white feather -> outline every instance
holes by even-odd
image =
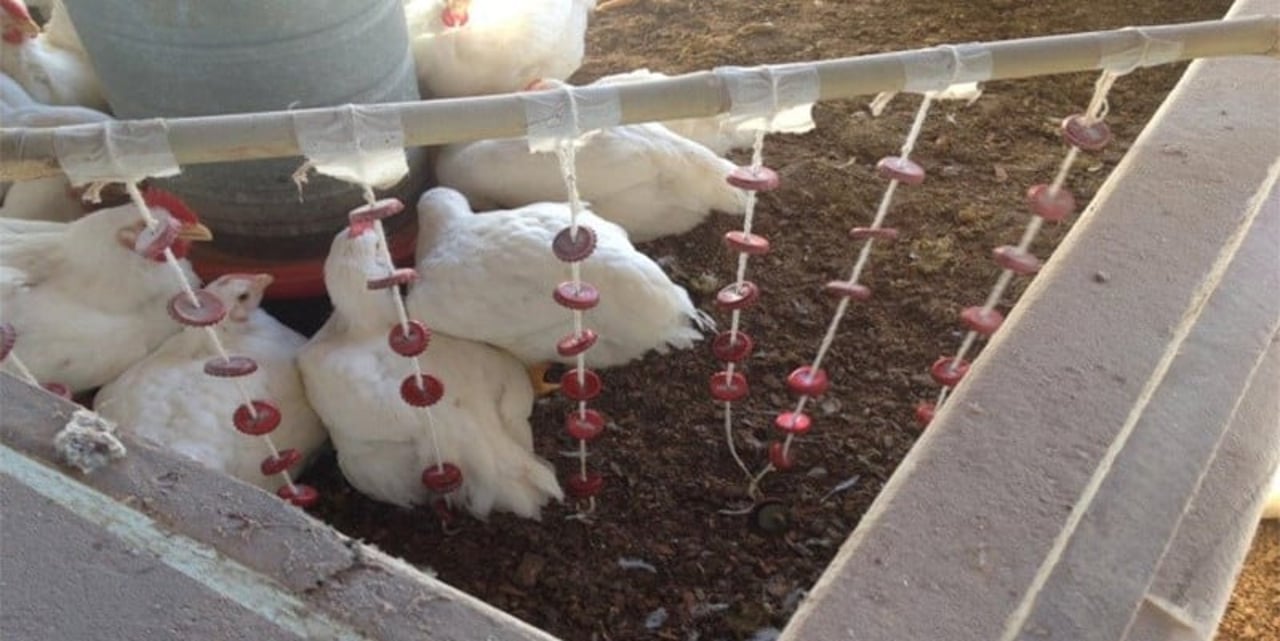
[[[240,434],[231,423],[232,414],[243,402],[237,383],[251,399],[270,400],[281,410],[282,421],[270,436],[277,449],[296,448],[304,458],[290,470],[298,474],[328,437],[319,419],[308,403],[294,358],[306,339],[257,307],[260,291],[248,303],[236,300],[240,294],[251,295],[251,281],[241,277],[224,277],[208,286],[229,308],[248,315],[242,321],[231,316],[215,329],[228,354],[251,356],[259,367],[254,374],[233,380],[212,378],[203,372],[205,362],[218,355],[204,329],[189,328],[169,338],[155,351],[98,392],[94,402],[97,412],[119,423],[121,429],[167,447],[240,480],[273,492],[285,483],[277,476],[263,476],[259,466],[270,452],[261,438]]]
[[[596,214],[623,227],[634,242],[644,242],[668,235],[684,233],[701,223],[714,210],[736,215],[745,214],[746,194],[724,181],[735,166],[712,151],[655,123],[614,127],[588,135],[576,152],[576,174],[579,193]],[[477,209],[513,208],[540,202],[563,202],[568,199],[556,156],[548,153],[530,153],[524,139],[482,141],[447,147],[440,156],[435,170],[440,184],[463,192]]]
[[[595,5],[595,0],[470,0],[466,25],[446,28],[441,19],[446,0],[410,0],[405,4],[406,18],[421,91],[425,97],[457,97],[518,91],[533,81],[543,78],[565,79],[582,64],[588,15]]]
[[[556,354],[556,341],[572,332],[571,314],[550,297],[557,284],[567,279],[568,267],[550,252],[552,238],[569,223],[569,209],[564,204],[540,203],[513,210],[473,214],[462,194],[445,187],[427,191],[418,203],[419,229],[417,264],[421,280],[411,288],[407,301],[415,317],[446,333],[498,346],[527,363],[550,361],[571,362]],[[657,264],[634,248],[621,228],[585,211],[580,221],[594,230],[599,238],[594,252],[582,265],[582,277],[602,292],[599,306],[585,313],[585,326],[598,332],[599,340],[589,353],[589,362],[596,367],[620,366],[652,350],[689,349],[713,323],[694,307],[686,291],[672,282]]]
[[[410,361],[391,352],[385,336],[398,319],[387,291],[369,291],[365,284],[368,278],[384,275],[391,268],[381,260],[378,236],[369,232],[351,239],[345,230],[336,237],[325,265],[325,282],[336,309],[331,317],[299,354],[299,364],[309,399],[329,429],[343,474],[357,490],[376,499],[403,506],[418,505],[432,498],[420,480],[424,468],[439,463],[434,444],[438,442],[443,459],[461,468],[464,486],[455,494],[472,514],[482,518],[495,509],[535,519],[549,499],[561,500],[564,496],[550,465],[532,452],[532,433],[528,418],[532,410],[533,390],[523,366],[511,356],[492,347],[434,332],[428,350],[417,358],[424,372],[443,381],[445,396],[427,412],[404,403],[398,392],[401,383],[413,370]]]
[[[109,110],[101,85],[62,3],[58,1],[51,3],[50,14],[44,33],[17,43],[0,42],[0,71],[12,77],[38,102],[53,105],[79,105],[101,111]]]
[[[142,217],[132,205],[99,210],[72,223],[0,219],[0,321],[13,323],[19,337],[15,351],[41,382],[60,382],[78,392],[94,388],[111,381],[181,328],[167,315],[166,304],[182,288],[167,265],[149,260],[118,243],[119,230],[138,223]],[[180,260],[184,277],[194,286],[200,285],[187,260]],[[162,209],[151,209],[156,216],[167,215]]]

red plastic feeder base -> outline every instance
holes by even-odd
[[[228,255],[213,248],[206,243],[194,243],[189,256],[196,272],[204,282],[210,282],[223,275],[234,273],[267,273],[275,278],[263,297],[268,300],[287,300],[314,298],[326,296],[323,275],[324,256],[308,259],[286,260]],[[410,224],[388,236],[389,248],[396,266],[413,267],[417,230],[416,224]]]

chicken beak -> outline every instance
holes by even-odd
[[[0,8],[4,12],[0,17],[0,24],[7,33],[14,31],[23,35],[33,37],[42,34],[42,29],[39,24],[34,21],[23,6],[18,10],[7,7]]]
[[[43,32],[39,24],[34,21],[22,3],[11,0],[0,0],[0,28],[4,29],[6,41],[11,41],[9,33],[15,33],[31,37],[38,36]]]
[[[199,223],[193,223],[195,224],[183,225],[176,236],[180,239],[191,241],[211,241],[214,237],[212,231],[204,225]]]
[[[42,30],[41,26],[29,17],[24,20],[18,21],[17,27],[19,31],[25,35],[32,36],[37,36],[41,34]]]

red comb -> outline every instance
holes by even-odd
[[[469,20],[469,16],[467,12],[456,12],[447,8],[441,13],[441,22],[447,27],[461,27],[466,25]]]
[[[348,236],[350,238],[355,238],[359,237],[365,233],[373,230],[373,221],[358,221],[349,223]]]
[[[13,18],[21,20],[32,20],[29,11],[22,0],[0,0],[0,10],[7,14]]]
[[[191,209],[176,195],[158,188],[149,186],[144,190],[143,197],[144,201],[149,208],[162,208],[166,210],[177,220],[184,223],[198,223],[199,219],[195,212]]]

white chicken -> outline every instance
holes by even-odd
[[[369,230],[351,229],[338,233],[324,267],[326,287],[335,308],[332,317],[299,353],[299,364],[309,399],[329,430],[343,475],[357,490],[376,499],[402,506],[419,505],[433,498],[421,481],[423,470],[438,463],[436,443],[444,460],[460,467],[463,485],[448,498],[460,498],[470,512],[482,519],[494,509],[536,519],[549,499],[563,500],[563,493],[550,465],[533,453],[530,421],[534,393],[518,360],[490,346],[433,332],[428,350],[418,357],[424,374],[433,374],[443,382],[444,396],[426,411],[406,404],[398,394],[402,381],[414,371],[409,360],[392,352],[387,334],[399,318],[386,291],[369,291],[367,281],[390,273],[378,235]]]
[[[607,128],[587,134],[576,152],[576,181],[581,198],[590,203],[594,213],[624,228],[633,242],[645,242],[665,236],[685,233],[704,221],[713,210],[735,215],[745,214],[747,194],[725,181],[736,166],[703,146],[658,124],[634,124]],[[541,202],[562,202],[568,200],[557,157],[549,153],[530,153],[525,139],[484,140],[446,147],[437,159],[436,173],[439,184],[461,191],[477,210],[518,207]]]
[[[44,37],[50,45],[75,53],[87,58],[87,53],[64,5],[63,0],[46,0],[41,8],[42,14],[47,18],[42,28]]]
[[[187,328],[165,341],[158,349],[97,392],[95,410],[118,423],[126,431],[156,443],[245,482],[273,492],[283,483],[276,475],[264,475],[260,466],[270,453],[260,438],[240,434],[231,423],[232,412],[245,402],[233,382],[205,375],[205,363],[218,356],[203,328]],[[279,450],[295,449],[300,459],[288,469],[295,474],[301,471],[328,437],[320,421],[308,403],[294,357],[306,340],[259,308],[264,291],[272,281],[271,275],[226,274],[203,288],[217,296],[229,310],[226,319],[215,328],[228,354],[250,356],[258,367],[250,376],[235,379],[252,399],[269,400],[281,411],[282,421],[269,436]]]
[[[406,0],[405,5],[406,19],[421,91],[424,97],[444,98],[491,94],[517,91],[541,78],[565,79],[576,71],[583,61],[588,16],[597,0]]]
[[[81,200],[81,190],[73,189],[66,177],[62,174],[11,183],[0,184],[0,217],[68,222],[84,215],[91,208]],[[34,101],[18,83],[4,74],[0,74],[0,125],[7,127],[52,127],[110,121],[110,115],[84,107],[47,105]]]
[[[56,105],[78,105],[101,111],[110,111],[98,78],[60,1],[53,3],[48,23],[51,33],[43,33],[20,0],[0,0],[0,69],[22,85],[38,102]]]
[[[732,150],[749,148],[754,144],[755,131],[740,126],[743,122],[755,116],[733,116],[726,113],[720,115],[702,118],[692,118],[663,121],[659,123],[677,134],[705,146],[716,154],[722,156]],[[639,69],[634,71],[601,77],[591,84],[596,85],[615,85],[670,78],[665,74],[645,69]]]
[[[410,289],[408,303],[413,315],[439,331],[500,347],[536,369],[530,375],[539,382],[546,362],[573,362],[557,354],[557,341],[574,332],[571,313],[553,300],[552,291],[567,277],[567,266],[550,251],[553,238],[570,223],[568,205],[542,202],[518,209],[474,214],[463,195],[447,187],[427,190],[418,203],[419,232],[416,258],[421,280]],[[593,229],[597,239],[593,254],[582,265],[582,278],[601,292],[599,305],[585,313],[585,325],[599,334],[586,359],[594,367],[619,366],[654,350],[665,354],[669,348],[690,349],[715,322],[693,305],[686,291],[671,281],[658,264],[635,249],[622,228],[585,211],[579,221]],[[539,391],[555,389],[544,384]]]
[[[181,328],[165,310],[170,298],[182,290],[174,272],[162,261],[146,257],[135,251],[135,245],[146,224],[133,204],[100,210],[68,224],[0,218],[0,321],[12,323],[26,347],[22,359],[40,382],[60,382],[76,392],[97,388],[115,378]],[[145,197],[153,216],[176,225],[178,236],[171,249],[176,257],[184,259],[192,241],[212,239],[212,234],[180,200],[164,191],[148,190]],[[187,261],[180,260],[184,278],[194,285],[199,284]]]

